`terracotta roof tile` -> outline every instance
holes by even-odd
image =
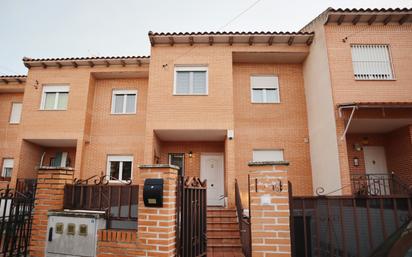
[[[311,35],[314,33],[308,32],[291,32],[285,31],[287,32],[279,31],[281,32],[266,31],[268,32],[262,31],[255,31],[251,32],[239,31],[227,31],[229,32],[224,31],[196,32],[155,32],[149,31],[148,35],[151,36],[204,36],[225,35]]]
[[[80,60],[78,61],[85,60],[105,60],[112,59],[110,60],[125,59],[148,59],[151,57],[149,56],[108,56],[106,57],[77,57],[57,58],[36,58],[24,57],[23,60],[24,62],[29,61],[33,62],[40,61],[73,61]]]
[[[350,13],[369,12],[384,12],[382,13],[389,12],[408,12],[412,11],[412,8],[364,8],[344,8],[346,9],[340,8],[335,9],[333,8],[328,8],[328,10],[326,11],[333,12],[341,12]]]

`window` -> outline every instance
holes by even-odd
[[[207,67],[176,67],[175,69],[174,92],[172,92],[176,95],[208,95],[208,71]]]
[[[132,170],[133,157],[131,156],[108,156],[107,171],[107,176],[108,174],[110,180],[124,180],[122,181],[130,180],[132,177]]]
[[[10,124],[19,124],[21,119],[22,103],[12,103],[12,107],[10,117],[10,121],[9,119]]]
[[[281,161],[285,160],[283,158],[283,150],[275,149],[270,149],[264,150],[258,149],[260,150],[253,150],[253,161],[256,162],[266,162]]]
[[[266,76],[251,76],[251,99],[252,103],[280,103],[279,94],[279,88],[278,77],[270,75]]]
[[[169,164],[174,165],[179,167],[178,174],[178,175],[183,176],[184,176],[184,153],[169,153]]]
[[[44,110],[66,110],[68,102],[69,86],[56,86],[52,85],[54,86],[43,86],[42,100],[41,105],[41,109]]]
[[[393,79],[392,67],[390,58],[389,49],[389,45],[352,45],[352,60],[355,79],[360,80],[389,80]]]
[[[112,101],[112,114],[135,114],[136,112],[136,108],[137,90],[113,90]]]
[[[10,178],[12,175],[13,168],[14,164],[14,160],[12,159],[3,159],[3,163],[1,176],[4,178]]]

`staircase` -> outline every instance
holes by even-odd
[[[207,213],[207,235],[208,257],[244,257],[242,251],[240,239],[239,226],[237,218],[236,209],[216,208],[208,208]]]

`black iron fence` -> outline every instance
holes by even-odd
[[[64,209],[79,210],[83,210],[104,211],[106,215],[106,220],[107,228],[128,229],[137,229],[139,189],[139,185],[132,185],[130,180],[129,182],[116,181],[113,183],[109,183],[107,176],[94,176],[86,180],[75,180],[73,184],[66,184],[64,191]]]
[[[251,233],[250,212],[250,196],[248,197],[249,201],[249,205],[248,208],[249,213],[248,216],[245,215],[240,193],[239,186],[237,180],[235,180],[235,198],[237,215],[239,223],[240,238],[242,246],[242,250],[245,257],[250,257],[252,256],[251,249]],[[248,184],[248,188],[249,190],[249,186]]]
[[[407,224],[412,216],[412,201],[409,195],[385,196],[378,196],[361,197],[347,196],[292,197],[291,206],[291,228],[293,256],[298,257],[366,257],[370,256],[401,228]]]
[[[197,257],[206,256],[207,252],[207,200],[206,196],[207,190],[206,181],[202,181],[196,177],[179,177],[177,192],[177,202],[178,206],[177,219],[177,255],[183,257]]]
[[[393,173],[389,173],[385,174],[351,174],[351,181],[352,191],[354,195],[363,196],[376,196],[399,195],[411,195],[411,188],[404,183]]]
[[[9,188],[9,187],[0,190],[0,250],[1,248],[0,257],[13,257],[28,256],[28,249],[30,240],[32,220],[32,214],[34,203],[35,183],[30,186],[32,186],[30,191],[25,191],[23,187],[18,190]]]

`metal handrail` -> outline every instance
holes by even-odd
[[[252,256],[251,253],[251,227],[250,216],[248,217],[244,215],[244,210],[242,202],[239,188],[237,179],[235,179],[235,199],[237,215],[239,223],[239,229],[241,242],[242,246],[242,250],[245,257],[249,257]],[[250,214],[250,208],[249,210],[249,216]]]
[[[400,178],[395,175],[396,174],[392,172],[387,174],[383,173],[367,173],[369,174],[361,173],[351,173],[351,182],[352,190],[355,195],[362,196],[373,196],[396,195],[411,195],[412,191],[411,187],[405,184]]]

